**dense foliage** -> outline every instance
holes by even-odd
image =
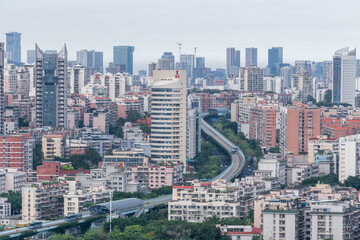
[[[259,141],[255,139],[247,139],[243,133],[241,132],[237,133],[237,124],[227,119],[224,119],[214,124],[215,128],[222,133],[222,134],[236,145],[244,152],[245,156],[250,157],[262,157],[263,155],[262,149],[260,148]]]
[[[151,128],[147,125],[143,123],[139,124],[140,128],[143,132],[144,133],[148,134],[151,133]]]
[[[211,179],[218,175],[221,171],[220,167],[221,163],[221,159],[217,156],[214,156],[214,151],[215,147],[212,143],[208,142],[202,142],[201,146],[201,150],[194,158],[194,162],[191,164],[193,164],[198,175],[199,180],[200,179]]]
[[[9,192],[0,193],[0,197],[4,197],[7,198],[9,203],[11,203],[11,210],[12,214],[19,214],[22,208],[22,196],[21,192],[7,191]]]
[[[71,155],[70,158],[66,158],[66,159],[58,157],[54,157],[54,161],[69,162],[71,163],[75,170],[80,169],[87,170],[98,166],[98,163],[102,161],[101,157],[95,149],[89,148],[88,148],[85,153],[86,154],[79,154]]]
[[[122,138],[123,136],[123,127],[126,121],[125,119],[121,118],[120,117],[117,121],[115,126],[112,126],[110,123],[109,130],[109,134],[114,135],[119,138]]]
[[[142,118],[141,114],[138,111],[134,110],[129,110],[127,114],[127,116],[126,121],[129,122],[135,123],[138,120]]]
[[[352,187],[358,190],[360,190],[360,178],[357,176],[349,176],[344,182],[344,186],[348,187]]]
[[[36,145],[33,151],[33,169],[36,170],[36,167],[42,165],[43,157],[42,148],[42,144],[36,144]]]
[[[314,186],[318,183],[328,184],[332,186],[339,185],[340,183],[338,180],[338,175],[334,174],[330,174],[320,177],[313,177],[306,179],[302,181],[302,185],[307,185]]]

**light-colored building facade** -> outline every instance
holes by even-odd
[[[63,136],[61,135],[44,135],[42,138],[42,151],[44,155],[44,159],[47,160],[52,160],[55,158],[53,157],[58,157],[63,158],[65,154],[65,143],[63,140]]]
[[[158,70],[153,72],[154,76],[153,79],[151,101],[151,157],[153,161],[180,161],[186,164],[186,101],[187,97],[186,84],[186,71]]]
[[[3,219],[7,217],[11,216],[11,203],[7,201],[9,199],[5,198],[0,198],[0,219]]]

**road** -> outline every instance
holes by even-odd
[[[245,162],[245,158],[243,152],[223,135],[207,123],[202,118],[200,124],[202,130],[209,136],[219,143],[222,147],[228,151],[231,156],[232,161],[230,165],[220,174],[211,180],[224,179],[229,182],[233,178],[240,174],[244,166]],[[168,203],[172,198],[172,194],[146,200],[142,201],[145,208],[151,208],[159,205]],[[43,231],[51,229],[55,226],[69,222],[65,219],[49,222],[43,224],[43,228],[36,230],[39,231]],[[15,235],[28,230],[32,230],[27,227],[15,229],[0,232],[0,236]],[[91,216],[88,212],[83,214],[83,219],[91,217]],[[237,147],[236,151],[233,150]]]

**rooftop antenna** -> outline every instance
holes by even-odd
[[[175,43],[179,46],[179,63],[181,60],[181,48],[182,44],[180,41],[179,43]]]

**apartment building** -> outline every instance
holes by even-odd
[[[319,176],[319,169],[318,165],[309,163],[297,163],[292,167],[290,167],[286,168],[286,182],[287,186],[294,186],[299,185],[301,184],[303,180],[313,177]]]
[[[35,145],[34,139],[29,136],[31,135],[25,134],[14,134],[12,135],[0,136],[0,141],[4,144],[1,144],[0,149],[0,168],[15,168],[21,171],[27,172],[32,171],[33,167],[33,149]]]
[[[22,172],[15,168],[7,168],[5,169],[6,175],[6,191],[9,191],[20,192],[25,184],[26,180],[26,173],[24,172]]]
[[[84,207],[85,207],[89,204],[93,203],[97,203],[101,202],[108,201],[110,197],[110,192],[104,187],[97,187],[87,190],[77,190],[71,191],[65,195],[64,196],[64,216],[68,216],[73,214],[80,213]]]
[[[181,163],[170,165],[158,166],[160,165],[150,165],[146,162],[144,165],[132,166],[131,169],[131,180],[139,182],[142,185],[147,185],[150,189],[157,188],[164,186],[169,186],[182,184],[183,177],[184,165]]]
[[[257,106],[250,109],[250,139],[259,139],[261,148],[275,147],[276,141],[276,109],[272,106]]]
[[[294,101],[292,107],[284,107],[280,108],[280,146],[281,152],[285,155],[291,153],[295,156],[307,153],[308,149],[308,139],[316,137],[320,134],[320,129],[321,109],[309,106],[300,102]]]
[[[338,149],[337,154],[338,162],[339,170],[338,168],[339,182],[343,182],[350,176],[359,176],[360,174],[360,134],[356,134],[358,135],[353,135],[344,137],[340,137],[338,143]]]
[[[58,157],[63,158],[65,155],[65,142],[62,135],[44,135],[42,138],[42,151],[44,155],[44,159],[47,160],[52,160],[55,158],[53,157]]]
[[[2,193],[6,191],[6,172],[4,171],[0,171],[0,193]]]
[[[104,158],[104,162],[109,163],[123,163],[125,167],[130,168],[133,166],[138,165],[143,165],[146,157],[145,156],[144,151],[143,149],[139,149],[133,148],[135,149],[123,150],[115,150],[113,151],[113,155],[105,155]]]
[[[52,220],[63,215],[64,205],[63,196],[67,193],[69,188],[69,184],[65,182],[60,183],[33,183],[32,185],[26,186],[22,188],[22,220],[34,221],[37,220]]]
[[[172,200],[168,205],[168,220],[185,220],[189,222],[203,222],[206,218],[214,216],[221,218],[230,218],[235,217],[246,218],[248,214],[249,198],[244,197],[243,189],[239,183],[227,183],[223,180],[218,180],[211,183],[202,183],[196,180],[192,182],[192,186],[173,186]]]
[[[276,198],[269,200],[268,207],[262,211],[263,219],[263,239],[284,240],[293,240],[304,239],[305,235],[304,231],[304,227],[303,208],[300,197],[292,195],[286,196],[280,196]]]
[[[0,219],[1,219],[11,216],[11,203],[7,201],[9,199],[5,198],[0,198]]]
[[[306,99],[308,95],[313,96],[313,80],[311,74],[293,74],[291,80],[291,88],[301,91],[303,96],[304,96]]]

